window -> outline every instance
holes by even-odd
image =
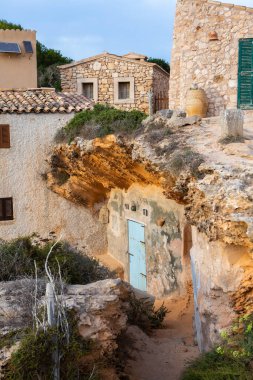
[[[118,85],[118,90],[119,96],[118,94],[118,99],[129,99],[130,97],[130,82],[119,82]]]
[[[0,148],[10,148],[10,130],[9,125],[0,125]]]
[[[114,78],[114,103],[117,104],[134,104],[135,102],[135,82],[134,77],[118,77]]]
[[[96,102],[98,101],[98,78],[78,78],[77,81],[77,93],[85,96],[90,99],[91,99]]]
[[[13,202],[12,198],[0,198],[0,221],[11,220],[13,220]]]
[[[94,99],[94,87],[93,83],[83,83],[82,85],[83,91],[83,95],[88,98],[90,99]]]

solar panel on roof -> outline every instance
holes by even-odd
[[[24,46],[26,54],[27,53],[33,53],[33,47],[31,41],[23,41]]]
[[[12,43],[0,42],[0,53],[13,53],[20,54],[21,52],[20,47],[18,43]]]

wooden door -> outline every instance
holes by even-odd
[[[143,224],[139,223],[129,220],[128,223],[128,239],[129,243],[130,273],[130,284],[134,287],[141,290],[146,291],[147,287],[146,274],[146,259],[145,236],[145,227]]]

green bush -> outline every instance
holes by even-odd
[[[253,358],[253,315],[250,314],[239,318],[233,325],[230,330],[221,334],[222,340],[222,344],[214,350],[208,353],[204,354],[187,368],[181,380],[252,380],[253,378],[252,366]]]
[[[218,354],[218,353],[214,351],[203,355],[193,363],[191,365],[185,372],[182,377],[182,380],[253,380],[253,375],[247,365],[239,360],[233,359],[227,356]]]
[[[167,308],[163,305],[156,310],[155,307],[150,304],[147,299],[139,299],[132,293],[129,300],[130,307],[128,311],[128,323],[140,327],[143,331],[148,332],[153,329],[157,329],[162,327],[163,322],[168,312]]]
[[[45,333],[42,329],[36,333],[31,330],[27,332],[20,342],[20,346],[17,351],[13,353],[5,371],[5,380],[32,380],[36,379],[45,380],[49,380],[53,379],[53,362],[52,357],[57,346],[61,357],[60,366],[60,378],[63,380],[73,380],[80,379],[84,380],[88,379],[93,380],[98,379],[97,375],[91,376],[94,364],[89,361],[84,360],[92,349],[92,345],[89,341],[85,341],[79,334],[76,321],[73,317],[69,318],[70,336],[70,340],[67,344],[66,337],[55,329],[50,327]]]
[[[4,241],[0,241],[0,281],[8,281],[15,280],[21,277],[28,276],[34,276],[35,269],[34,265],[34,261],[36,261],[39,277],[44,276],[44,266],[47,255],[53,243],[47,243],[43,245],[34,244],[30,237],[22,237],[8,242]],[[67,283],[74,284],[86,284],[108,278],[114,277],[114,273],[111,272],[106,268],[100,265],[98,261],[74,249],[68,244],[64,242],[59,242],[54,248],[49,260],[49,265],[53,274],[58,274],[58,261],[61,268],[62,277]]]
[[[108,134],[122,132],[131,133],[140,127],[142,122],[147,116],[143,113],[136,110],[128,111],[124,111],[116,109],[107,105],[96,104],[92,110],[86,110],[76,114],[64,128],[58,131],[55,137],[55,142],[71,142],[76,137],[82,137],[86,139],[92,139],[96,137],[102,137]]]

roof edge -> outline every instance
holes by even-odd
[[[247,6],[241,5],[230,3],[224,3],[220,1],[211,0],[207,0],[207,3],[221,6],[226,7],[235,8],[241,10],[246,10],[246,11],[248,10],[249,12],[253,12],[253,7],[249,7]]]
[[[123,56],[118,56],[118,55],[106,52],[101,54],[100,54],[84,59],[72,62],[72,63],[67,64],[58,66],[59,69],[62,70],[73,67],[77,66],[80,64],[91,62],[96,60],[100,58],[108,56],[109,57],[113,57],[120,60],[141,65],[147,65],[151,67],[157,66],[162,72],[169,76],[170,74],[161,67],[158,64],[145,61],[137,61],[133,59],[126,58]]]

